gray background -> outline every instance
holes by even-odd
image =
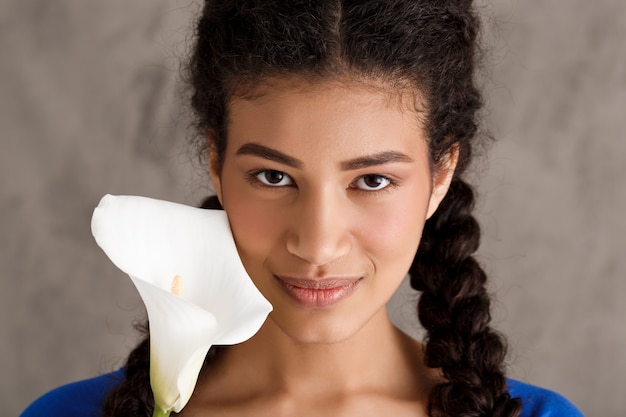
[[[137,194],[194,204],[208,191],[204,168],[193,162],[184,142],[188,133],[177,93],[179,57],[184,56],[190,19],[197,7],[191,0],[80,1],[76,0],[0,0],[0,261],[2,284],[0,294],[0,401],[3,415],[15,415],[37,396],[55,386],[115,369],[136,340],[130,323],[143,317],[141,305],[128,279],[113,267],[92,241],[89,228],[90,213],[104,193]],[[563,392],[590,416],[616,417],[626,415],[626,256],[622,255],[626,244],[626,121],[626,2],[619,0],[495,0],[486,5],[488,40],[492,49],[487,80],[488,122],[499,141],[477,171],[481,193],[479,213],[485,232],[480,256],[491,276],[493,293],[497,296],[495,322],[510,338],[512,376]],[[414,296],[403,292],[394,299],[395,317],[403,323],[411,323],[411,309],[398,305]]]

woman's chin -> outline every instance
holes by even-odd
[[[304,318],[287,315],[281,316],[281,314],[273,311],[269,316],[268,322],[271,321],[281,333],[296,343],[302,345],[325,345],[338,344],[348,340],[357,334],[365,325],[367,321],[361,323],[356,320],[351,320],[347,318],[339,319],[335,316],[331,317],[320,317],[320,315],[313,315]]]

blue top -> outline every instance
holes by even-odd
[[[53,390],[39,398],[22,413],[19,417],[99,417],[105,396],[114,387],[124,379],[123,369],[90,379],[69,384]],[[508,384],[509,391],[512,396],[522,398],[523,408],[520,417],[585,417],[569,400],[557,393],[518,381],[509,379]]]

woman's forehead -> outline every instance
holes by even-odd
[[[392,152],[413,154],[424,152],[426,137],[416,112],[398,104],[390,98],[387,91],[373,88],[333,83],[335,84],[311,85],[268,90],[262,95],[251,98],[239,98],[232,101],[230,111],[227,148],[233,153],[246,144],[258,144],[293,155],[299,154],[335,159],[339,157],[349,159],[365,155]]]

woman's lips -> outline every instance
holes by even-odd
[[[284,291],[293,299],[302,305],[310,307],[326,307],[335,304],[351,295],[357,288],[362,278],[329,278],[319,279],[291,278],[276,276],[275,277]]]

